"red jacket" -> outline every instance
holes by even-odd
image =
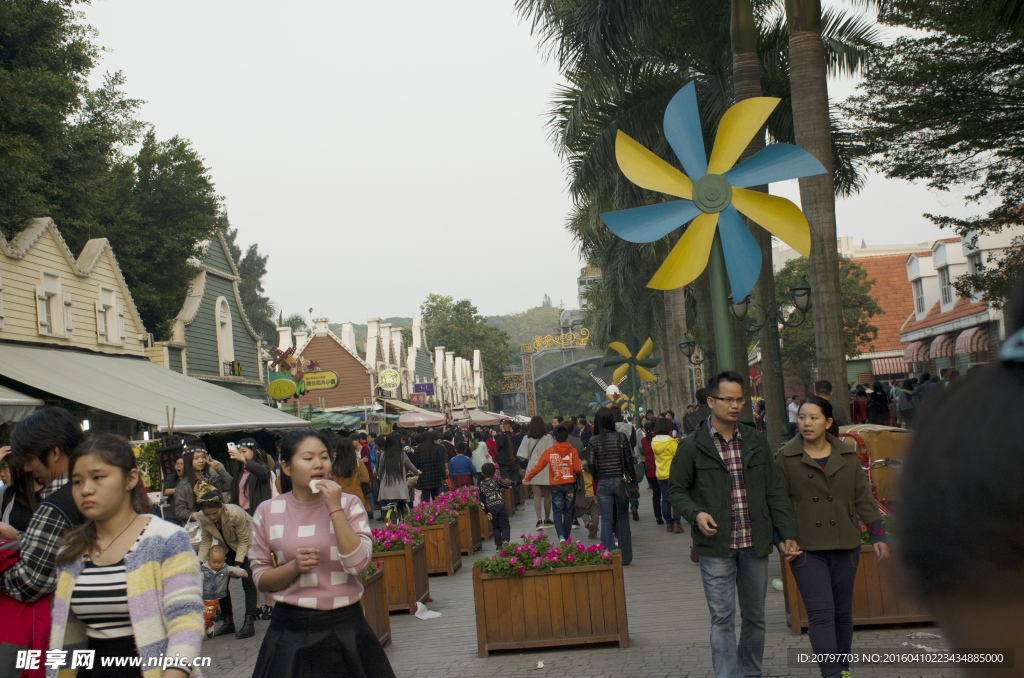
[[[571,484],[575,482],[575,474],[582,473],[581,463],[575,449],[568,443],[556,443],[542,454],[537,463],[524,480],[529,481],[546,466],[550,466],[549,478],[551,485],[560,485]]]
[[[13,598],[4,593],[0,593],[0,619],[4,619],[4,624],[0,625],[0,644],[11,644],[15,650],[38,650],[42,652],[38,669],[32,670],[25,669],[20,673],[21,678],[44,678],[45,674],[44,662],[49,639],[51,619],[50,612],[50,596],[45,596],[32,603],[24,603]],[[9,547],[13,545],[10,541],[0,544],[0,573],[20,561],[20,552]]]
[[[656,466],[655,455],[649,438],[645,433],[641,439],[641,445],[644,453],[645,471],[647,478],[656,478]]]

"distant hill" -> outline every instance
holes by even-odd
[[[522,312],[500,316],[490,316],[486,318],[485,323],[505,331],[509,336],[511,345],[518,354],[519,344],[532,342],[534,337],[538,335],[542,336],[559,332],[558,322],[562,309],[557,307],[535,307]]]
[[[364,357],[366,348],[367,328],[367,324],[361,324],[353,323],[353,329],[356,340],[357,353]],[[381,323],[390,323],[394,326],[398,326],[411,328],[413,319],[409,317],[389,317],[381,320]],[[340,337],[343,323],[331,323],[327,326],[332,332]]]

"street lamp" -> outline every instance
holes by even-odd
[[[749,306],[749,296],[738,302],[734,302],[731,295],[728,299],[730,312],[738,319],[742,321],[748,335],[752,335],[767,325],[770,329],[775,348],[775,371],[783,414],[782,422],[787,422],[788,416],[784,403],[785,388],[781,360],[781,342],[779,334],[779,325],[792,328],[802,324],[811,308],[811,287],[804,276],[800,283],[789,290],[793,306],[799,314],[798,319],[787,318],[782,306],[777,304],[767,308],[759,308],[759,313],[763,311],[763,318],[759,321],[752,321],[746,317]]]

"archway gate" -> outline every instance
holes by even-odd
[[[535,336],[533,342],[521,344],[522,372],[510,372],[503,375],[502,386],[502,393],[508,395],[523,394],[525,402],[526,415],[531,417],[537,414],[536,397],[536,383],[566,368],[599,359],[604,356],[604,349],[590,345],[590,333],[588,329],[581,327],[576,331],[565,332],[558,335]]]

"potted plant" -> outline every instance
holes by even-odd
[[[480,506],[478,491],[477,487],[461,487],[456,490],[445,495],[448,502],[448,506],[459,514],[460,548],[463,555],[470,556],[482,547],[482,539],[479,520],[475,513]]]
[[[391,633],[386,591],[383,578],[384,572],[380,562],[372,561],[362,574],[362,580],[364,591],[361,600],[364,616],[377,637],[382,646],[391,642]]]
[[[432,502],[418,506],[412,509],[407,520],[409,524],[420,529],[424,540],[427,574],[444,573],[451,577],[461,567],[462,559],[459,543],[459,514],[448,505],[447,499],[443,495]]]
[[[874,625],[888,625],[933,622],[934,618],[924,606],[914,598],[898,567],[896,555],[899,541],[893,531],[893,521],[885,516],[884,521],[889,544],[890,556],[886,561],[878,562],[865,526],[861,524],[861,548],[860,559],[854,586],[853,603],[853,626]],[[800,635],[808,626],[807,613],[790,568],[784,556],[780,555],[787,622],[791,628],[792,635]]]
[[[402,523],[396,523],[373,530],[373,559],[380,563],[384,572],[384,583],[389,611],[402,611],[415,612],[417,602],[425,602],[429,597],[429,587],[423,536],[419,528]]]
[[[571,540],[561,544],[551,544],[546,536],[522,535],[522,543],[510,544],[491,557],[478,559],[474,565],[473,581],[479,656],[488,657],[489,651],[597,643],[618,642],[621,647],[628,647],[629,639],[623,576],[620,555],[606,551],[598,544],[587,545]]]

